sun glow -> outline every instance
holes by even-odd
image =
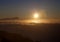
[[[30,19],[23,22],[28,25],[32,25],[33,24],[34,25],[40,23],[41,23],[39,17],[40,17],[38,12],[36,12],[31,16],[33,16],[32,19]]]
[[[38,19],[39,16],[38,13],[35,13],[33,16],[34,19]]]
[[[33,16],[32,24],[33,23],[39,23],[39,15],[36,11]]]

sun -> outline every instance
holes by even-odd
[[[35,13],[33,16],[34,19],[38,19],[39,16],[38,13]]]
[[[39,16],[38,12],[35,12],[33,16],[33,18],[32,22],[35,23],[39,23]]]

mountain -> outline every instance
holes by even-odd
[[[16,20],[20,18],[18,17],[13,17],[11,18],[6,18],[0,19],[1,20]]]

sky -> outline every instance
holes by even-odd
[[[60,0],[0,0],[0,18],[6,18],[15,17],[19,17],[20,19],[24,19],[22,18],[27,19],[31,18],[32,14],[32,12],[36,11],[39,12],[44,11],[45,12],[44,16],[45,15],[47,16],[42,19],[60,19]]]

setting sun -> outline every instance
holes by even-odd
[[[36,13],[33,15],[34,19],[38,19],[39,16],[38,13]]]
[[[34,19],[31,21],[34,23],[39,23],[39,15],[36,11],[33,16]]]

